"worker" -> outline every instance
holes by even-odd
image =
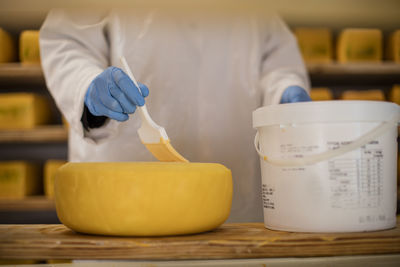
[[[104,13],[77,11],[51,10],[40,30],[40,44],[43,69],[47,85],[58,107],[69,124],[69,160],[74,162],[87,161],[156,161],[141,142],[136,131],[142,122],[135,109],[145,103],[154,121],[165,128],[173,147],[191,162],[211,162],[220,163],[232,170],[234,193],[229,222],[263,222],[263,212],[261,194],[261,180],[259,159],[253,144],[255,131],[252,127],[252,112],[260,106],[309,100],[309,83],[303,62],[294,36],[278,16],[215,16],[211,14],[205,19],[200,15],[162,12],[153,7],[146,10],[124,10],[114,9]],[[140,83],[139,90],[122,70],[120,56],[125,56],[135,77]]]

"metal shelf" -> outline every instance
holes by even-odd
[[[62,125],[48,125],[46,126],[39,126],[33,129],[21,130],[0,130],[0,143],[48,143],[63,142],[67,142],[68,136],[67,128]]]

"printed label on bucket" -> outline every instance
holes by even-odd
[[[270,229],[317,232],[326,231],[366,231],[390,228],[395,224],[396,200],[397,128],[393,126],[393,130],[357,149],[334,158],[314,164],[297,167],[281,167],[270,164],[261,159],[262,183],[262,189],[265,223]],[[333,124],[325,125],[321,124],[289,126],[285,128],[271,126],[260,136],[261,144],[268,148],[268,152],[264,149],[265,154],[275,158],[286,158],[303,157],[331,149],[337,149],[345,145],[372,128],[376,127],[376,123],[350,124]]]
[[[344,208],[348,209],[361,208],[370,208],[379,207],[382,201],[383,189],[383,150],[378,141],[376,140],[360,148],[360,157],[356,158],[352,157],[342,157],[338,159],[333,159],[328,162],[330,186],[331,190],[331,204],[332,208]],[[329,142],[330,149],[334,149],[340,147],[344,143],[336,142]]]

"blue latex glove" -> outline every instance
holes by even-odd
[[[143,106],[145,102],[144,97],[148,96],[149,92],[148,88],[139,82],[139,86],[142,94],[127,75],[120,69],[116,67],[109,67],[96,77],[90,84],[85,96],[84,103],[92,114],[96,116],[105,116],[118,121],[125,121],[129,118],[128,114],[134,113],[136,109],[136,106]]]
[[[298,102],[302,102],[311,101],[311,98],[303,88],[298,86],[289,86],[283,93],[281,99],[280,104],[291,103]]]

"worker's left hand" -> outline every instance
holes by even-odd
[[[302,102],[311,101],[311,99],[307,92],[301,87],[297,86],[289,86],[283,93],[281,99],[280,104],[291,103],[298,102]]]

